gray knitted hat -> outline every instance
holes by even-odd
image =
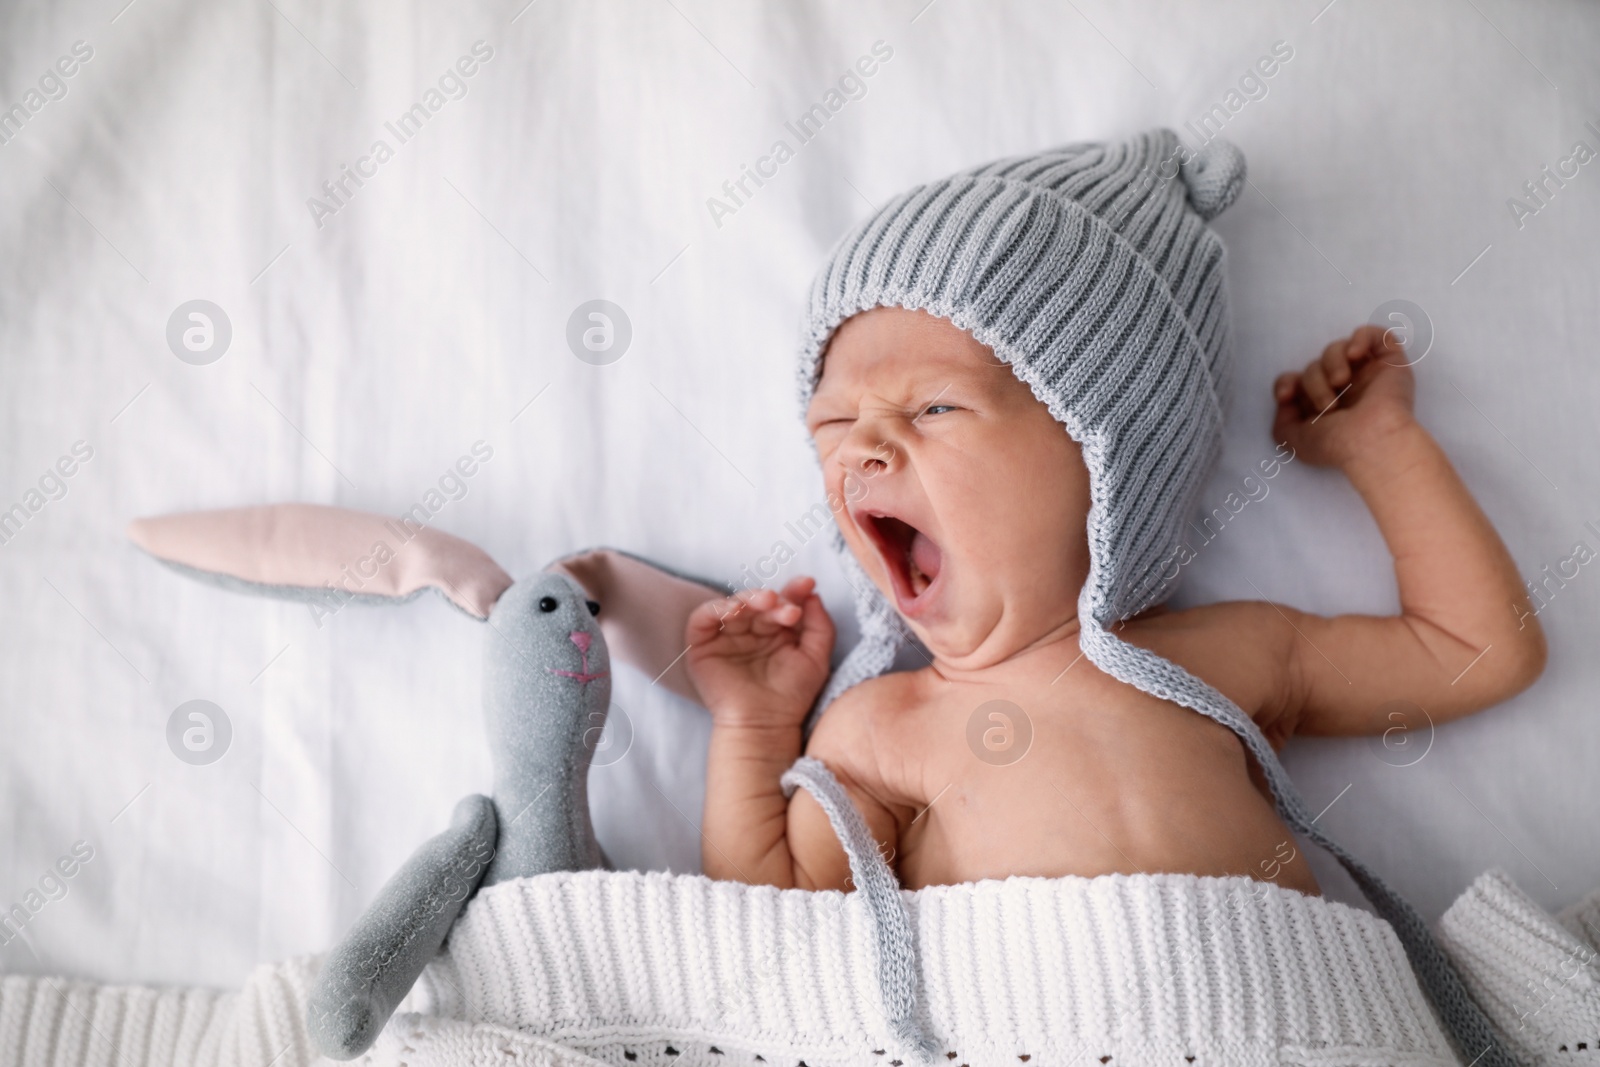
[[[1037,155],[1003,160],[911,189],[846,234],[813,284],[799,369],[802,414],[818,381],[821,355],[837,326],[858,312],[883,304],[921,310],[949,320],[995,350],[1081,445],[1091,482],[1090,572],[1078,603],[1086,653],[1097,665],[1106,646],[1099,631],[1166,598],[1175,583],[1174,551],[1220,448],[1222,417],[1217,398],[1227,385],[1229,358],[1222,241],[1204,223],[1234,200],[1244,183],[1244,157],[1227,142],[1212,142],[1204,156],[1181,164],[1177,135],[1158,129],[1117,145],[1081,143]],[[862,639],[841,664],[818,701],[817,712],[850,685],[887,671],[908,633],[892,606],[873,585],[835,528],[832,536],[856,593]]]
[[[1087,530],[1091,567],[1078,603],[1080,648],[1098,668],[1128,684],[1211,717],[1235,731],[1263,769],[1284,822],[1334,854],[1382,916],[1394,926],[1428,996],[1467,1059],[1505,1067],[1513,1061],[1416,910],[1320,829],[1255,722],[1226,696],[1177,664],[1114,636],[1113,625],[1166,599],[1177,582],[1173,561],[1186,524],[1218,456],[1231,359],[1222,241],[1205,223],[1233,202],[1245,183],[1245,159],[1234,145],[1215,139],[1193,153],[1169,129],[1155,129],[1119,143],[1080,142],[1034,155],[1004,159],[910,189],[854,227],[838,242],[813,284],[803,331],[799,378],[802,414],[816,387],[825,346],[844,319],[880,305],[924,310],[965,330],[1005,361],[1081,447],[1092,491]],[[835,527],[831,536],[855,593],[861,638],[833,673],[807,719],[806,729],[844,689],[889,670],[909,630],[861,567]]]

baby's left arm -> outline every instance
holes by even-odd
[[[1327,735],[1379,733],[1394,725],[1387,715],[1396,699],[1414,702],[1436,723],[1458,718],[1496,704],[1531,685],[1545,665],[1546,643],[1515,566],[1499,537],[1438,444],[1413,416],[1414,377],[1402,345],[1381,326],[1365,326],[1329,347],[1302,372],[1281,375],[1273,385],[1278,406],[1273,433],[1308,464],[1340,467],[1368,505],[1393,556],[1402,612],[1397,616],[1346,615],[1324,617],[1274,605],[1293,632],[1286,709],[1295,732]]]

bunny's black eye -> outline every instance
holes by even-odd
[[[596,616],[600,613],[601,607],[599,602],[591,600],[587,600],[586,605],[591,616]]]
[[[540,611],[546,613],[554,612],[558,606],[558,602],[554,597],[548,596],[544,596],[539,600],[538,605]]]

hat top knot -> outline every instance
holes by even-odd
[[[1246,167],[1243,153],[1233,143],[1214,139],[1180,163],[1180,174],[1187,188],[1189,203],[1202,218],[1209,221],[1233,203],[1241,192],[1246,180]]]

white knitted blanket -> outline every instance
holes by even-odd
[[[922,1023],[942,1046],[936,1062],[954,1067],[1236,1067],[1240,1065],[1459,1067],[1390,925],[1366,911],[1243,878],[1160,875],[1008,879],[901,892],[915,937]],[[914,1062],[885,1026],[869,914],[860,894],[782,890],[682,874],[594,871],[547,874],[480,891],[364,1063],[391,1065],[537,1064],[552,1067],[700,1067],[894,1067]],[[306,1042],[302,1017],[317,957],[260,967],[240,992],[142,989],[19,976],[0,979],[0,1064],[57,1067],[174,1065],[284,1067],[321,1063]],[[1600,915],[1600,895],[1553,919],[1497,871],[1481,876],[1441,920],[1440,935],[1497,1024],[1525,1036],[1528,1062],[1600,1049],[1593,943],[1582,933],[1581,917]],[[1523,986],[1552,973],[1562,977],[1536,1002]]]

